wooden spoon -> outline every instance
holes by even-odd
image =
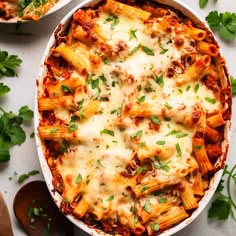
[[[32,181],[22,187],[17,193],[14,199],[13,207],[15,215],[17,219],[27,233],[32,236],[44,235],[63,236],[73,236],[73,224],[61,213],[56,205],[53,200],[50,194],[45,182],[41,181]]]
[[[7,235],[9,236],[13,236],[13,231],[12,229],[10,217],[8,209],[4,199],[0,191],[0,236]]]

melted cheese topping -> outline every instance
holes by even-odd
[[[142,131],[142,135],[138,142],[150,147],[157,146],[156,142],[161,141],[165,142],[164,146],[168,145],[176,150],[165,160],[168,166],[168,171],[160,169],[159,174],[154,178],[159,182],[164,182],[168,180],[175,180],[188,165],[186,160],[192,156],[192,137],[196,130],[194,127],[190,128],[172,121],[171,119],[180,116],[180,119],[184,119],[187,114],[191,114],[194,104],[200,103],[203,109],[210,113],[218,110],[221,106],[217,99],[214,105],[206,101],[203,97],[210,97],[215,99],[213,92],[199,81],[193,81],[180,87],[176,86],[174,79],[166,77],[165,73],[170,66],[172,61],[181,59],[182,51],[173,44],[172,39],[176,36],[174,31],[167,36],[151,38],[147,33],[148,29],[141,21],[119,15],[119,22],[112,31],[110,23],[104,23],[109,16],[108,12],[100,12],[99,18],[95,18],[96,22],[102,30],[103,34],[107,36],[109,45],[117,45],[121,41],[126,43],[129,54],[138,45],[142,45],[150,49],[156,56],[148,55],[140,49],[132,55],[123,58],[119,56],[107,64],[103,64],[96,70],[91,73],[90,82],[87,86],[88,100],[97,95],[98,89],[93,89],[91,83],[102,75],[107,79],[105,84],[99,79],[100,97],[107,96],[110,100],[101,105],[101,114],[96,115],[84,122],[79,124],[78,132],[83,138],[83,142],[75,147],[72,154],[64,155],[58,169],[64,179],[69,173],[75,177],[80,173],[85,181],[89,178],[89,182],[84,190],[83,196],[91,207],[101,205],[104,210],[107,206],[109,197],[114,196],[108,212],[105,214],[113,215],[122,207],[119,202],[124,202],[127,210],[127,204],[133,206],[133,199],[124,196],[130,195],[127,191],[127,186],[120,183],[120,174],[130,162],[136,145],[129,144],[131,137],[135,135],[138,131]],[[158,107],[158,109],[168,104],[169,109],[174,112],[169,121],[161,118],[161,125],[158,132],[149,129],[150,118],[146,119],[138,125],[135,125],[133,118],[127,117],[127,122],[125,130],[120,130],[117,124],[117,111],[128,101],[130,96],[136,103],[138,98],[145,96],[145,103],[151,104],[152,108]],[[163,75],[164,86],[162,87],[151,78],[152,73],[159,75]],[[170,135],[171,131],[180,131],[187,136],[176,138],[176,135]],[[146,183],[152,178],[153,172],[146,174],[141,182]],[[130,40],[130,30],[134,30],[137,38]],[[190,47],[190,41],[188,37],[184,37],[185,47]],[[104,129],[113,131],[115,135],[110,135],[105,133],[101,133]],[[134,83],[126,82],[128,75],[132,75]],[[161,54],[160,41],[163,48],[167,48],[168,52]],[[146,92],[144,89],[147,83],[151,88],[152,92]],[[176,148],[177,143],[180,148],[182,153],[179,158]],[[63,119],[63,112],[59,111],[57,115]],[[194,91],[194,87],[199,83],[199,89]],[[136,90],[138,86],[141,86],[140,92]],[[178,111],[182,106],[184,109]]]
[[[141,211],[148,200],[152,206],[157,204],[158,199],[151,194],[143,194],[140,199],[136,198],[131,190],[136,183],[143,186],[148,185],[152,181],[174,185],[180,182],[182,178],[191,173],[198,165],[193,156],[192,139],[201,121],[205,122],[205,115],[214,113],[222,109],[221,102],[214,92],[210,89],[200,80],[192,80],[180,86],[176,84],[174,77],[168,76],[168,69],[173,67],[175,76],[181,76],[189,65],[184,65],[181,60],[182,56],[189,50],[198,58],[202,55],[197,50],[193,43],[193,39],[187,34],[183,24],[183,32],[181,36],[184,42],[183,47],[177,47],[174,42],[182,29],[175,30],[173,25],[171,32],[167,33],[160,27],[164,18],[153,19],[145,23],[138,19],[133,19],[121,14],[117,16],[118,21],[114,26],[112,21],[107,20],[111,15],[101,8],[94,20],[107,40],[107,44],[111,45],[116,56],[108,57],[102,55],[103,61],[97,68],[87,63],[88,73],[86,80],[86,93],[74,96],[78,102],[83,98],[85,103],[91,100],[100,100],[99,110],[93,116],[83,121],[78,121],[78,135],[81,139],[78,144],[71,144],[68,152],[59,157],[56,161],[56,167],[62,178],[74,192],[70,192],[73,196],[64,196],[73,200],[76,196],[77,185],[74,180],[80,175],[83,188],[82,195],[89,206],[88,212],[93,212],[99,209],[103,214],[105,219],[124,214],[128,215],[132,214],[131,208],[135,206]],[[72,115],[64,108],[59,108],[54,111],[56,117],[68,124]],[[92,45],[88,53],[100,55],[97,45]],[[193,122],[193,114],[197,111],[200,117],[196,123]],[[141,160],[135,164],[130,173],[128,169],[134,162],[136,157]],[[178,198],[170,195],[164,191],[166,198]],[[144,115],[147,109],[152,115]],[[139,179],[135,178],[140,172],[142,177]],[[129,114],[133,107],[135,115]],[[152,170],[145,169],[151,164]],[[73,71],[73,78],[78,73]],[[129,173],[133,177],[128,177]]]

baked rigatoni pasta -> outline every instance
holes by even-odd
[[[198,206],[208,187],[212,176],[219,168],[218,160],[228,151],[223,147],[224,137],[224,130],[231,117],[231,102],[229,82],[220,51],[211,34],[208,30],[195,24],[189,18],[172,8],[159,3],[144,1],[138,4],[133,1],[122,1],[106,0],[93,7],[86,7],[75,11],[64,32],[56,31],[56,39],[45,62],[46,72],[38,84],[38,107],[40,118],[37,130],[45,151],[45,157],[52,173],[54,190],[61,196],[60,208],[63,213],[73,215],[90,226],[112,235],[155,235],[187,219]]]

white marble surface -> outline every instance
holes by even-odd
[[[41,58],[48,40],[52,32],[62,17],[82,0],[74,0],[62,9],[44,18],[37,23],[31,22],[23,24],[18,27],[14,24],[0,24],[0,49],[8,51],[11,54],[17,54],[24,61],[18,71],[18,77],[12,78],[4,78],[0,80],[11,88],[11,92],[7,95],[0,97],[0,106],[4,108],[8,111],[18,112],[18,109],[23,105],[28,105],[32,110],[34,106],[35,83],[38,73]],[[17,191],[21,186],[17,182],[14,172],[20,174],[25,173],[33,169],[40,169],[35,146],[34,139],[29,137],[33,130],[33,122],[25,126],[27,137],[26,142],[20,146],[17,146],[11,149],[11,159],[8,163],[0,164],[0,190],[3,194],[9,208],[15,236],[24,236],[25,234],[18,224],[15,218],[12,207],[14,197]],[[209,220],[207,217],[207,211],[210,205],[209,203],[208,206],[201,214],[198,218],[187,227],[174,236],[200,236],[210,235],[219,236],[231,236],[236,235],[236,223],[231,219],[224,221]],[[210,0],[206,8],[200,9],[198,5],[198,0],[182,0],[196,11],[201,16],[205,18],[209,11],[216,9],[220,12],[236,12],[236,0],[217,0],[219,1]],[[226,59],[230,73],[236,77],[236,40],[229,43],[224,42],[216,35],[219,41]],[[231,145],[227,162],[229,166],[236,164],[236,134],[236,124],[234,121],[231,137]],[[32,177],[25,182],[43,178],[42,173]],[[75,228],[75,236],[85,236],[86,234]],[[235,119],[236,98],[234,98],[233,107],[233,116]],[[9,179],[11,176],[12,180]]]

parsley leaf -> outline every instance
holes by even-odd
[[[151,49],[146,46],[142,45],[141,46],[142,50],[148,55],[154,56],[155,54]]]
[[[7,76],[12,77],[17,75],[16,70],[17,67],[19,67],[22,61],[17,55],[9,55],[8,52],[0,50],[0,78],[4,76],[4,75]]]
[[[208,0],[199,0],[199,4],[200,8],[204,8],[208,2]]]
[[[207,97],[205,97],[205,100],[210,103],[213,104],[217,103],[215,102],[217,101],[213,98]]]
[[[236,96],[236,77],[235,79],[232,75],[230,78],[232,91],[232,95],[235,96]]]
[[[119,19],[118,16],[112,14],[107,18],[105,19],[104,24],[109,23],[107,22],[111,22],[111,30],[114,30],[116,24],[117,25],[119,23]]]
[[[182,153],[181,148],[179,144],[180,143],[176,143],[176,145],[177,157],[182,157]]]
[[[217,199],[212,203],[211,207],[208,212],[208,218],[216,218],[220,220],[225,220],[229,217],[231,205],[229,200],[225,200]]]
[[[107,134],[113,136],[114,136],[114,131],[108,129],[104,129],[100,131],[101,136],[103,134]]]
[[[150,202],[149,200],[146,200],[144,207],[144,209],[147,213],[151,213],[151,209]]]
[[[155,75],[157,74],[152,74],[154,75],[152,76],[155,82],[162,88],[164,87],[164,83],[163,74],[162,74],[159,76]]]
[[[18,177],[18,183],[22,183],[23,182],[28,178],[31,176],[35,175],[39,173],[41,173],[37,170],[33,170],[27,173],[28,174],[23,174]]]
[[[0,96],[4,95],[9,92],[10,92],[10,88],[6,85],[5,85],[2,83],[0,83]]]
[[[150,225],[151,230],[156,231],[158,231],[160,227],[158,223],[156,222],[151,222]]]
[[[82,180],[82,175],[79,173],[75,181],[75,184],[79,184]]]
[[[144,94],[143,96],[142,96],[138,98],[137,99],[139,103],[143,103],[145,101],[146,97]]]
[[[162,51],[161,50],[160,54],[164,54],[169,50],[165,48],[164,48],[162,44],[159,42],[159,47],[160,47]]]
[[[207,21],[209,25],[212,30],[218,30],[219,32],[219,36],[223,39],[229,41],[234,40],[236,36],[236,13],[224,12],[226,13],[219,13],[216,11],[211,11],[206,18]]]
[[[130,29],[129,32],[129,40],[136,39],[137,39],[136,33],[137,31],[137,29]]]
[[[19,110],[19,115],[17,115],[25,121],[30,120],[34,117],[32,116],[34,116],[33,111],[28,108],[28,106],[22,106]]]

